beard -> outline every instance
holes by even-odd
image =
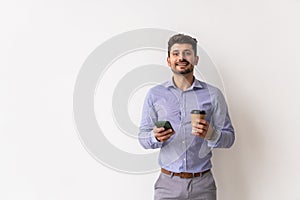
[[[182,71],[178,71],[175,69],[171,69],[173,73],[183,75],[188,74],[193,72],[193,68],[188,68]]]
[[[190,67],[182,71],[177,71],[176,68],[179,64],[179,63],[175,63],[175,68],[173,68],[175,69],[171,68],[172,72],[176,74],[180,74],[183,75],[188,74],[193,72],[194,66],[190,66]],[[190,62],[184,59],[180,62],[181,63],[185,63],[185,66],[189,66],[190,64]]]

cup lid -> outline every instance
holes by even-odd
[[[205,115],[206,114],[205,110],[193,110],[192,109],[191,114],[201,114]]]

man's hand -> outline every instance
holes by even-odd
[[[198,119],[196,124],[192,124],[192,134],[194,134],[194,135],[208,140],[211,139],[212,135],[214,130],[213,129],[207,121],[203,119]]]
[[[153,130],[155,138],[160,142],[164,142],[168,140],[175,132],[171,129],[165,130],[163,127],[159,128],[158,128],[155,126]]]

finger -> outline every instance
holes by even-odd
[[[203,133],[196,132],[192,132],[193,135],[203,138],[205,137]]]
[[[171,136],[175,134],[175,131],[171,130],[173,129],[169,129],[163,133],[165,133],[166,134],[159,133],[159,136],[158,137],[162,140],[160,141],[165,141],[169,139]]]
[[[168,134],[167,134],[163,136],[159,137],[160,142],[161,141],[165,141],[168,140],[171,136],[173,134],[170,133]]]
[[[208,128],[207,126],[202,126],[204,127],[199,128],[205,132],[209,129]]]
[[[208,121],[207,121],[204,119],[199,119],[199,123],[204,125],[208,125],[209,124]]]
[[[171,129],[170,129],[157,133],[160,134],[161,136],[166,135],[171,133],[174,131]]]
[[[159,133],[165,130],[164,127],[157,128],[156,125],[153,131],[157,133]]]
[[[206,131],[207,127],[205,125],[201,124],[193,124],[193,128],[196,129],[205,129]]]
[[[203,131],[207,131],[208,130],[208,126],[207,126],[200,124],[193,124],[192,130],[196,132],[201,132],[202,134]]]
[[[168,129],[168,130],[161,132],[154,132],[154,135],[157,137],[161,137],[169,134],[173,134],[173,133],[172,129]]]
[[[201,134],[205,133],[206,131],[202,129],[194,129],[193,128],[192,133],[196,133]]]
[[[173,130],[172,129],[168,129],[160,133],[165,134],[169,134],[173,132]]]
[[[198,126],[194,126],[192,129],[192,134],[194,132],[202,134],[206,134],[208,130],[206,129],[208,128],[202,125],[196,125]],[[201,128],[198,128],[199,127]]]

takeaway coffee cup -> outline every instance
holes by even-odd
[[[192,110],[191,113],[191,123],[194,124],[198,123],[197,120],[200,119],[205,119],[206,113],[204,110]]]

